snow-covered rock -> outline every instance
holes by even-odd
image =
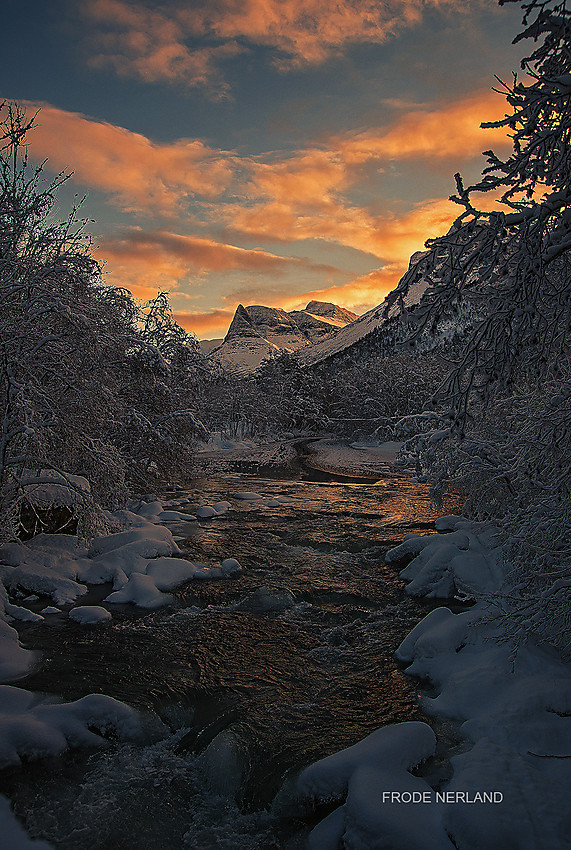
[[[116,604],[133,603],[142,608],[154,609],[173,602],[173,597],[169,594],[164,593],[159,590],[152,576],[137,572],[132,572],[127,582],[123,587],[107,596],[104,601],[108,603]]]
[[[79,606],[70,610],[69,614],[69,618],[80,624],[91,625],[106,623],[112,621],[112,616],[110,612],[101,606]]]
[[[225,338],[221,344],[210,351],[209,357],[229,370],[237,372],[246,372],[254,370],[272,353],[276,354],[285,351],[292,352],[306,347],[310,347],[318,341],[335,334],[343,327],[358,317],[350,311],[327,302],[311,301],[305,309],[288,313],[279,308],[273,308],[260,305],[238,306]]]
[[[460,732],[472,746],[452,759],[453,777],[446,787],[454,802],[443,807],[443,824],[457,846],[473,850],[483,847],[512,847],[524,850],[565,846],[571,827],[571,818],[566,800],[571,752],[571,671],[548,649],[529,645],[520,648],[514,660],[510,646],[501,640],[489,603],[480,602],[465,613],[455,614],[444,608],[434,610],[407,636],[396,653],[400,660],[409,663],[406,672],[430,681],[439,690],[436,696],[423,698],[422,705],[425,712],[457,721]],[[483,807],[457,804],[456,794],[486,790],[501,796],[500,804]]]
[[[441,524],[442,528],[454,528],[449,533],[410,537],[401,544],[388,552],[386,556],[387,563],[398,563],[411,557],[416,556],[399,575],[408,582],[406,592],[411,595],[433,598],[452,598],[456,593],[471,594],[491,593],[498,590],[504,579],[501,549],[496,545],[497,529],[488,523],[470,523],[459,518],[447,517],[446,524]]]
[[[101,746],[107,743],[103,735],[110,731],[122,739],[132,739],[139,731],[138,715],[134,710],[110,697],[98,694],[91,694],[71,703],[58,704],[41,700],[37,695],[25,690],[2,684],[0,688],[0,769],[19,765],[22,759],[29,760],[60,755],[71,747],[86,746]]]
[[[146,574],[152,578],[158,590],[163,591],[172,590],[193,578],[198,568],[191,562],[180,558],[164,557],[149,562],[147,569]]]
[[[9,800],[0,794],[0,833],[4,847],[10,850],[53,850],[53,846],[44,841],[31,839],[12,812],[10,806]]]

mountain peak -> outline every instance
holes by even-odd
[[[358,315],[331,302],[325,302],[313,300],[306,305],[305,312],[318,316],[347,324],[358,318]]]
[[[251,371],[259,366],[262,360],[268,357],[271,352],[292,351],[307,347],[324,338],[336,333],[339,329],[355,319],[356,315],[334,304],[326,302],[310,301],[306,310],[287,312],[280,308],[268,307],[261,305],[238,305],[224,341],[211,352],[211,356],[233,371],[244,372]]]

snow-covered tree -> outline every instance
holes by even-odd
[[[415,442],[421,457],[435,479],[436,496],[453,487],[466,494],[472,515],[497,518],[506,530],[520,580],[515,580],[514,595],[518,600],[506,620],[513,637],[536,630],[568,649],[571,642],[570,564],[571,400],[571,67],[571,15],[564,1],[532,0],[523,3],[524,29],[514,40],[534,39],[534,51],[522,63],[524,78],[501,86],[510,108],[504,119],[488,125],[510,129],[514,149],[504,161],[489,150],[481,181],[466,188],[458,173],[453,199],[463,210],[446,235],[426,242],[429,250],[406,274],[389,303],[400,301],[420,274],[432,283],[410,321],[410,345],[429,329],[468,311],[472,326],[441,387],[432,400],[436,412],[424,421],[430,426]],[[499,207],[490,213],[477,208],[480,193],[494,193]]]
[[[462,428],[474,400],[484,400],[523,375],[539,377],[568,356],[571,330],[571,294],[568,262],[563,259],[571,249],[571,17],[565,2],[534,0],[523,4],[525,29],[515,40],[545,38],[522,64],[527,76],[502,86],[511,109],[504,119],[483,127],[506,127],[512,131],[513,151],[504,161],[487,150],[488,163],[479,182],[466,188],[460,175],[456,175],[457,194],[450,198],[464,209],[446,235],[426,242],[430,249],[405,276],[389,300],[389,307],[403,297],[421,273],[433,282],[414,317],[415,327],[412,339],[421,335],[424,329],[469,307],[479,318],[458,362],[453,366],[440,395],[450,403],[456,427]],[[491,192],[499,196],[500,208],[488,213],[478,209],[477,194]],[[501,0],[501,4],[521,0]]]
[[[90,254],[90,242],[75,208],[64,223],[55,218],[56,193],[69,176],[62,173],[49,183],[44,177],[43,166],[31,166],[26,155],[26,136],[34,124],[16,104],[0,105],[0,467],[0,524],[3,534],[17,534],[25,481],[43,470],[65,476],[85,476],[91,485],[91,498],[70,479],[70,493],[75,493],[78,518],[84,521],[94,516],[94,503],[110,506],[123,500],[129,483],[168,479],[173,474],[174,441],[179,443],[180,470],[188,475],[189,447],[199,427],[189,406],[196,355],[193,342],[174,322],[163,297],[142,309],[125,290],[104,285],[100,267]],[[130,439],[134,421],[145,431],[146,448],[142,462],[140,440]]]
[[[205,377],[205,368],[196,337],[186,332],[174,319],[167,295],[160,292],[153,300],[139,306],[135,343],[126,353],[122,367],[122,384],[119,396],[124,412],[115,440],[128,462],[126,474],[128,483],[138,489],[148,487],[153,481],[184,482],[192,475],[196,438],[207,434],[196,414]]]

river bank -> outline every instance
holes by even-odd
[[[371,448],[327,445],[309,461],[304,452],[294,478],[265,478],[241,471],[201,483],[169,500],[141,499],[121,516],[131,538],[100,539],[85,550],[49,555],[42,540],[34,559],[3,567],[2,577],[23,596],[18,607],[44,619],[19,625],[27,647],[14,650],[16,661],[37,663],[29,648],[43,651],[42,661],[22,683],[29,690],[80,702],[90,687],[106,695],[99,704],[52,705],[17,688],[4,693],[16,702],[9,721],[13,766],[5,785],[29,831],[63,848],[131,846],[122,821],[137,816],[147,830],[138,847],[231,848],[312,848],[437,847],[556,847],[566,823],[560,798],[550,788],[566,776],[563,742],[568,681],[558,660],[541,648],[528,649],[511,670],[508,647],[500,645],[481,603],[458,615],[436,606],[434,598],[468,592],[471,579],[499,587],[505,579],[491,529],[479,529],[456,518],[439,520],[440,534],[430,535],[435,518],[424,486],[384,473],[375,486],[358,475],[371,466]],[[62,764],[52,778],[35,778],[33,761],[20,774],[16,762],[77,746],[98,725],[120,739],[105,756],[73,754],[75,779],[83,789],[74,805],[62,791]],[[363,458],[352,482],[302,480],[316,461],[356,452]],[[502,803],[437,802],[407,803],[383,799],[383,793],[478,793],[501,792]],[[441,741],[435,760],[435,735],[417,708],[414,679],[403,678],[393,654],[398,644],[398,659],[410,672],[431,682],[432,696],[425,688],[421,703]],[[104,611],[100,625],[69,621],[69,612],[83,607]],[[300,457],[293,444],[260,449],[256,464],[277,450],[283,458]],[[404,594],[396,572],[400,561],[411,561],[402,576],[412,590],[433,598],[425,601]],[[246,463],[244,447],[232,447],[232,461],[220,451],[217,463]],[[138,810],[137,794],[145,793],[154,824]],[[44,722],[42,747],[25,731]],[[45,606],[46,571],[52,573],[52,606]],[[543,749],[528,743],[531,733],[539,733]],[[268,809],[285,771],[288,781]],[[514,816],[519,829],[508,834]]]

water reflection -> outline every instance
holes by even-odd
[[[384,563],[384,552],[410,530],[431,528],[435,516],[425,486],[393,478],[372,484],[271,479],[237,473],[224,479],[197,482],[190,498],[202,497],[210,503],[229,498],[233,509],[216,519],[200,521],[191,536],[179,544],[189,558],[210,563],[230,556],[238,559],[246,572],[231,581],[190,583],[178,591],[177,608],[145,613],[130,606],[114,607],[111,627],[94,631],[64,620],[52,626],[23,625],[25,643],[44,652],[42,668],[21,683],[25,687],[74,699],[88,692],[102,692],[157,713],[172,731],[171,744],[161,744],[179,780],[183,772],[187,796],[200,798],[203,816],[214,793],[228,792],[242,809],[260,811],[269,804],[285,773],[352,744],[385,723],[419,717],[414,689],[397,668],[393,650],[426,610],[428,604],[406,597],[395,571]],[[165,819],[163,793],[139,777],[150,800],[146,819],[136,806],[136,816],[149,836],[141,847],[187,846],[218,847],[224,844],[193,844],[195,812],[186,816],[187,834],[172,826],[177,843],[165,846],[152,819],[158,804]],[[133,825],[129,811],[114,820],[118,843],[93,844],[90,832],[63,826],[58,815],[52,831],[44,827],[35,834],[56,837],[65,848],[121,846]],[[31,823],[40,823],[36,772],[20,775],[11,792]],[[283,847],[279,824],[270,828],[259,813],[259,822],[245,847]],[[113,774],[112,757],[107,754],[104,768],[101,756],[77,757],[76,786],[85,787],[86,770]],[[234,494],[245,490],[295,499],[277,507],[233,499]],[[66,789],[55,779],[50,780],[52,808],[63,811],[61,800],[70,794],[68,776]],[[193,785],[200,772],[209,779],[206,790]],[[118,798],[131,797],[133,778],[118,794]],[[201,822],[200,830],[215,829],[216,816],[209,827]],[[119,771],[124,748],[115,754]],[[144,760],[129,750],[131,761]],[[264,831],[266,843],[255,843]]]

